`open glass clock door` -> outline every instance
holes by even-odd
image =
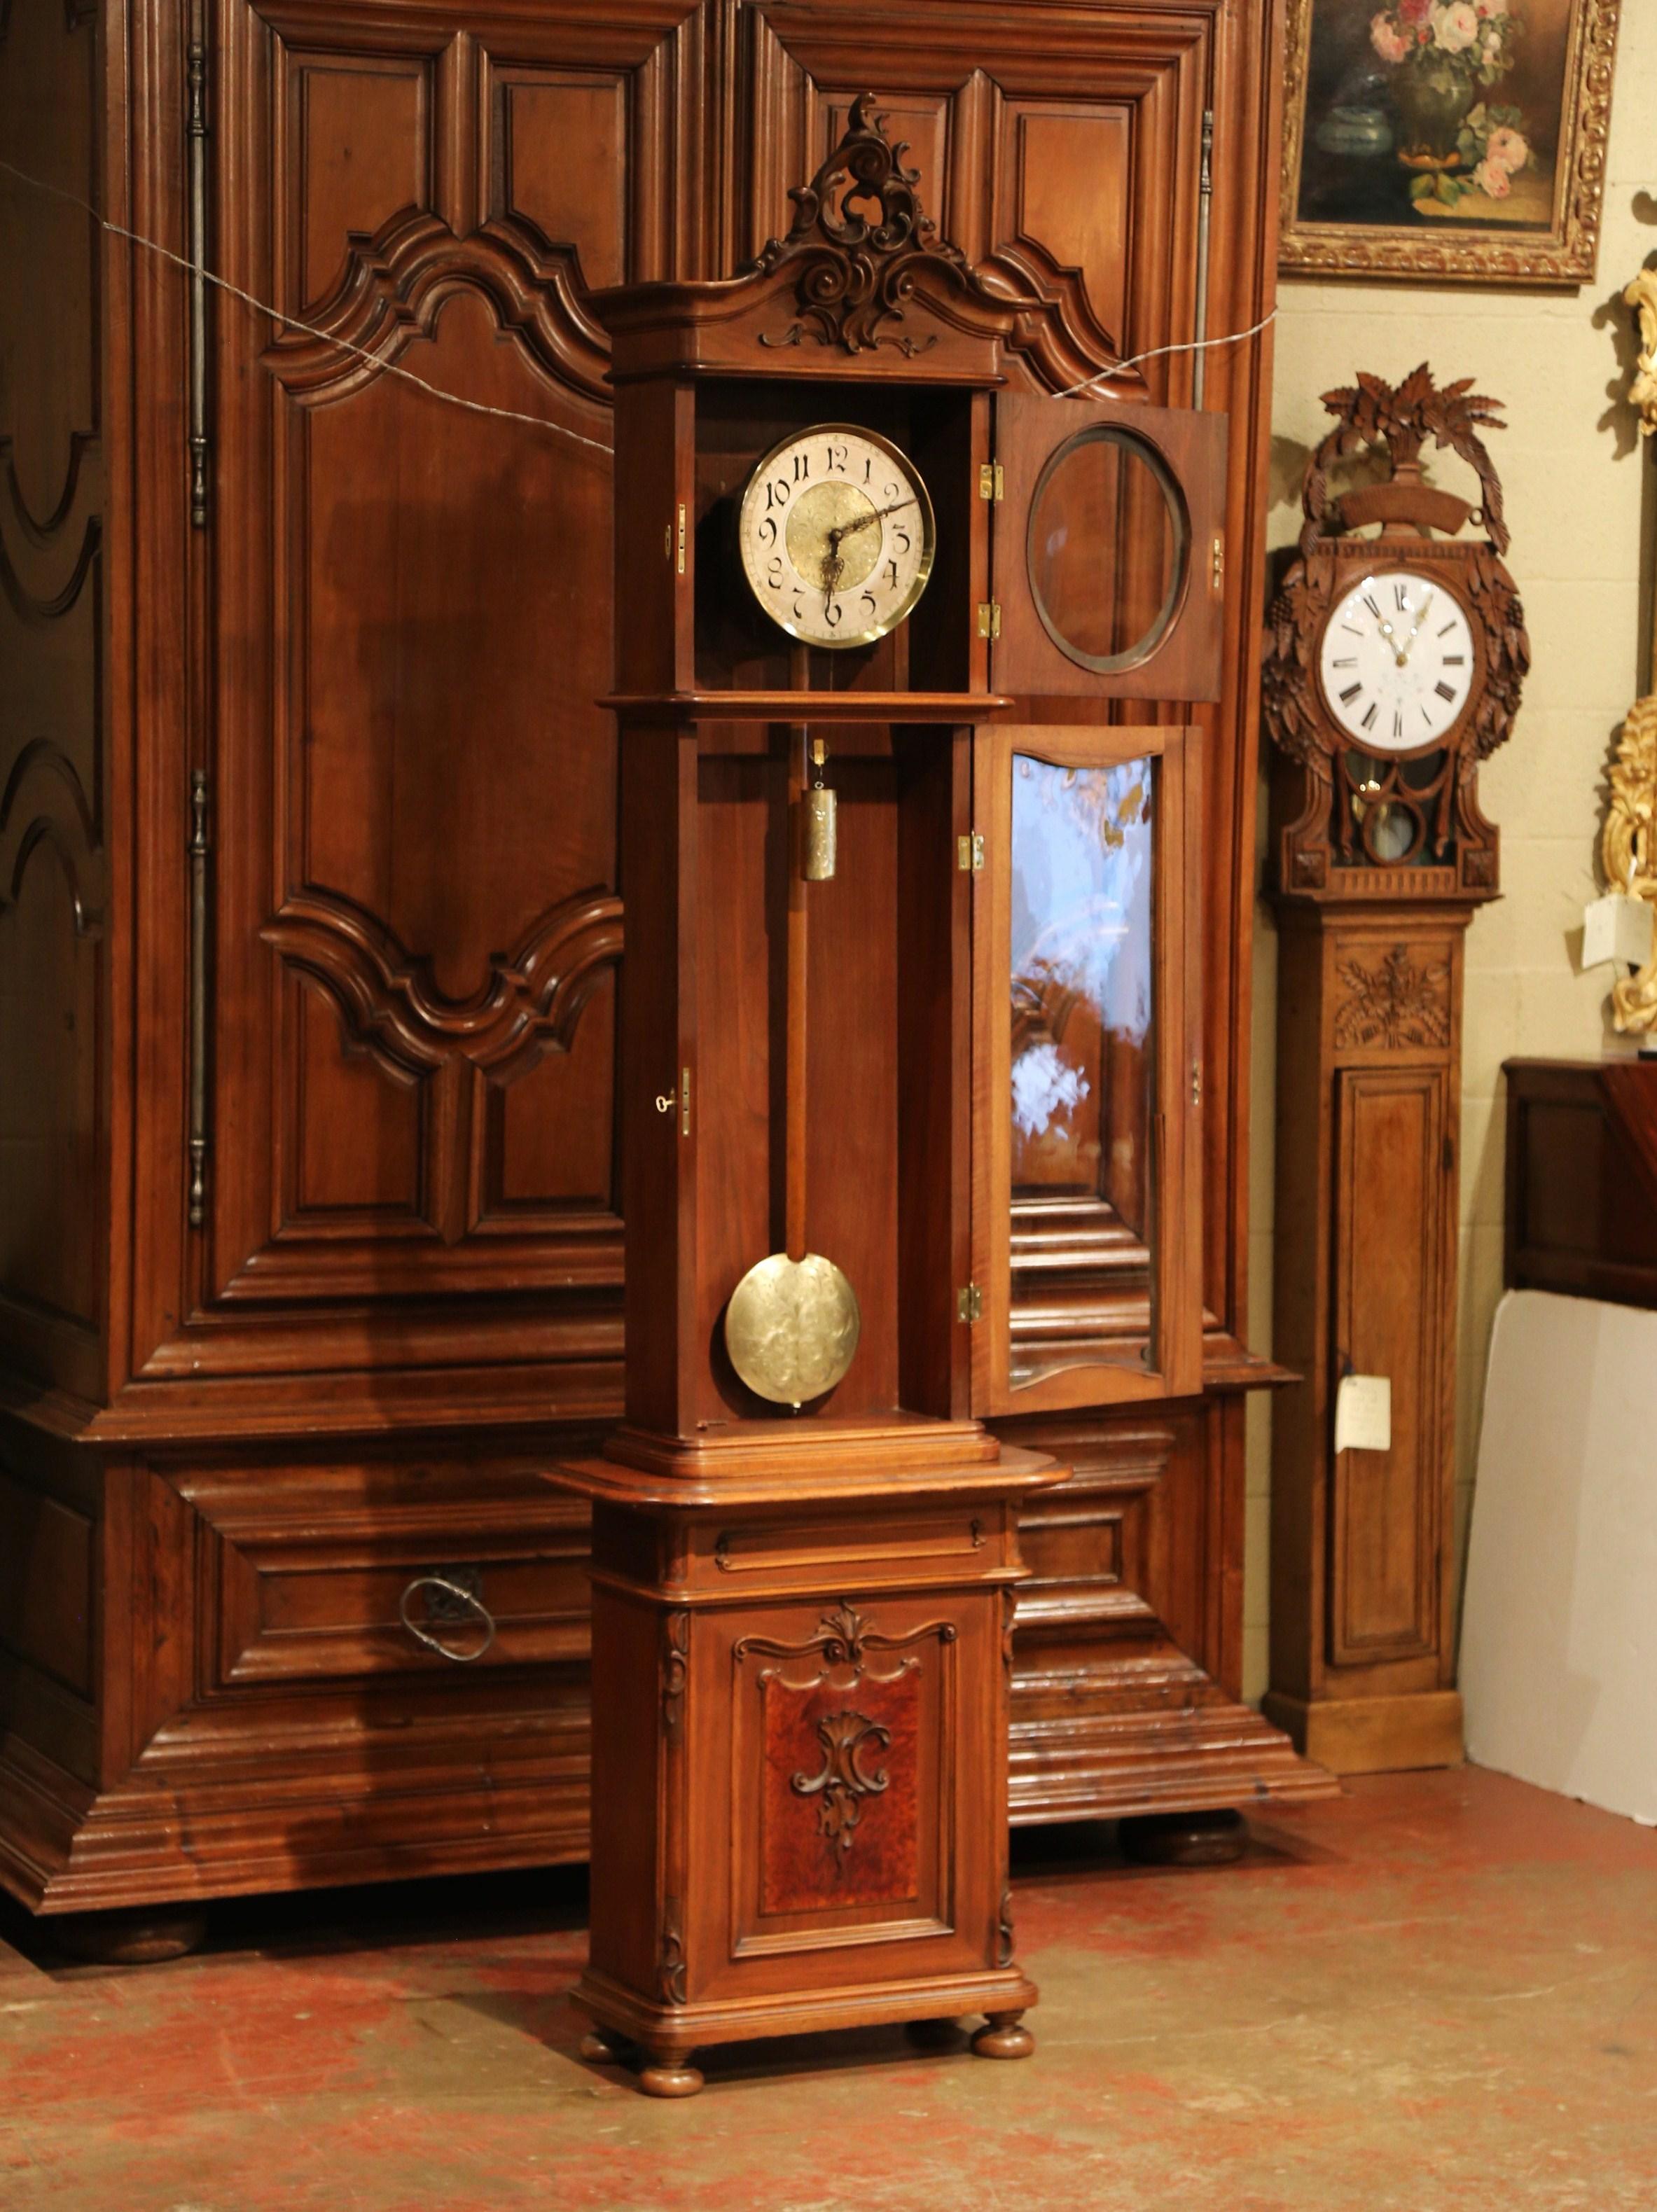
[[[984,839],[984,863],[975,890],[973,981],[976,1066],[974,1270],[983,1301],[982,1326],[974,1329],[973,1411],[985,1415],[1184,1395],[1201,1387],[1200,1037],[1197,985],[1200,808],[1195,729],[1024,726],[982,730],[974,742],[974,817]]]
[[[1124,402],[997,395],[995,447],[1002,489],[992,524],[992,589],[1000,613],[999,635],[991,648],[991,682],[1000,691],[1208,702],[1220,697],[1223,602],[1226,417]]]

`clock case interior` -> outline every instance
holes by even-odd
[[[624,986],[624,1076],[630,1092],[693,1092],[692,1141],[664,1159],[653,1117],[624,1116],[625,1176],[675,1229],[628,1251],[629,1428],[702,1442],[793,1424],[735,1375],[722,1336],[726,1303],[747,1268],[783,1245],[788,1146],[789,923],[804,730],[823,741],[839,812],[838,873],[806,891],[805,1243],[845,1273],[861,1304],[861,1339],[850,1372],[807,1416],[825,1431],[891,1419],[959,1424],[996,1414],[1184,1394],[1200,1386],[1200,1117],[1191,1091],[1199,1048],[1200,745],[1188,708],[1220,696],[1226,420],[1126,398],[1058,397],[1075,371],[1036,374],[1012,313],[988,298],[971,333],[915,299],[905,313],[924,336],[836,349],[789,338],[781,285],[754,278],[603,295],[616,385],[618,513],[638,512],[637,532],[618,532],[618,656],[629,959]],[[1009,861],[990,818],[1005,803],[1015,726],[1029,758],[1082,777],[1134,772],[1154,787],[1155,1033],[1132,1075],[1150,1183],[1137,1221],[1098,1200],[1068,1216],[1045,1194],[1022,1203],[1007,1180],[1006,1098],[985,1068],[986,1042],[1010,1020],[1007,948],[991,924]],[[908,617],[868,647],[822,650],[796,642],[763,613],[742,571],[736,514],[754,467],[784,441],[823,422],[867,428],[897,447],[926,484],[936,520],[929,582]],[[1089,487],[1062,523],[1104,544],[1129,650],[1088,659],[1063,651],[1039,600],[1031,556],[1033,507],[1068,448],[1104,435],[1149,464],[1114,478],[1113,506]],[[1142,589],[1135,563],[1152,535],[1159,553]],[[630,856],[672,854],[640,880]],[[644,979],[645,945],[673,959]]]

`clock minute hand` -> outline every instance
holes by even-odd
[[[916,504],[915,499],[911,496],[881,509],[873,509],[831,533],[837,540],[863,529],[890,514]]]

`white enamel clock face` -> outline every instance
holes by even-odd
[[[1371,753],[1411,752],[1441,739],[1458,719],[1470,696],[1476,665],[1469,623],[1459,602],[1444,586],[1413,572],[1379,569],[1354,583],[1337,603],[1325,626],[1320,649],[1320,675],[1325,702],[1337,724],[1355,743]]]
[[[740,554],[745,574],[761,607],[788,634],[812,645],[836,648],[865,645],[885,635],[910,614],[924,588],[932,564],[935,538],[932,506],[920,475],[900,451],[879,434],[850,425],[829,423],[813,426],[778,445],[758,465],[743,493],[739,520]]]

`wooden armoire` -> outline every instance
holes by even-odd
[[[625,926],[613,724],[607,353],[589,295],[624,280],[722,275],[788,225],[787,183],[810,173],[871,82],[945,230],[1004,289],[1058,284],[1084,364],[1248,328],[1270,302],[1277,148],[1276,10],[1185,0],[0,0],[0,1881],[33,1909],[62,1913],[340,1881],[578,1859],[587,1851],[586,1520],[545,1472],[600,1443],[622,1406],[623,1281],[614,1005]],[[1240,1698],[1245,1389],[1263,1377],[1243,1317],[1256,682],[1270,346],[1256,340],[1149,358],[1109,390],[1229,414],[1223,701],[1191,714],[1205,727],[1201,1120],[1204,1331],[1200,1395],[1003,1425],[1076,1472],[1024,1516],[1009,1790],[1015,1821],[1226,1808],[1312,1790],[1318,1779]]]

